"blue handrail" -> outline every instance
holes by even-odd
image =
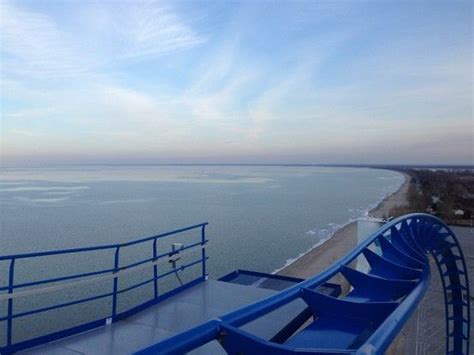
[[[213,340],[217,340],[228,353],[292,354],[323,353],[332,353],[383,354],[422,299],[428,287],[431,275],[429,261],[425,253],[430,252],[439,268],[443,282],[446,316],[446,354],[469,354],[470,312],[470,300],[467,270],[463,255],[455,235],[445,223],[432,215],[424,214],[410,214],[396,219],[386,224],[342,258],[320,274],[269,297],[236,310],[151,346],[136,353],[141,355],[160,354],[178,354],[191,351]],[[295,337],[287,344],[279,344],[259,338],[238,328],[257,319],[297,299],[303,299],[314,312],[322,318],[323,325],[328,325],[322,338],[316,338],[318,320],[314,322],[315,326],[300,343]],[[339,273],[348,277],[352,275],[366,282],[375,279],[388,285],[392,283],[398,285],[391,288],[397,293],[402,283],[409,286],[404,296],[395,298],[389,302],[366,301],[363,297],[356,301],[326,297],[313,290]],[[331,330],[344,329],[344,322],[351,322],[350,318],[353,313],[358,314],[363,310],[370,325],[365,329],[362,336],[342,347],[321,346],[320,340],[330,345],[337,343],[344,331],[336,332],[332,338],[330,334]],[[361,273],[350,268],[351,263],[360,255],[364,255],[367,260],[374,263],[369,274]],[[377,244],[382,250],[382,256],[370,250]],[[399,277],[384,277],[383,273],[389,273],[388,268],[393,275],[398,272]],[[371,289],[374,299],[380,298],[381,292]],[[379,275],[372,276],[378,265],[383,267],[378,268]],[[405,274],[410,276],[404,281],[398,279]],[[323,318],[331,310],[337,314]],[[367,293],[366,287],[362,291]]]
[[[0,291],[8,291],[0,294],[0,300],[7,300],[7,315],[0,317],[0,322],[6,322],[6,333],[5,346],[0,347],[0,353],[10,353],[56,339],[100,326],[108,322],[115,322],[172,295],[207,279],[205,246],[208,241],[206,237],[207,222],[123,243],[48,251],[18,254],[0,256],[0,261],[9,261],[8,272],[8,285],[0,286]],[[15,319],[48,311],[93,301],[108,297],[112,298],[112,308],[109,317],[103,318],[72,328],[66,329],[44,336],[13,343],[13,323]],[[110,250],[114,251],[113,267],[104,269],[20,283],[15,283],[15,272],[18,261],[42,257],[92,252]],[[113,279],[112,291],[103,293],[73,301],[60,303],[50,306],[32,309],[14,314],[14,300],[19,297],[25,297],[52,291],[86,282],[94,282],[108,278]],[[199,277],[165,293],[160,294],[158,288],[158,280],[199,264],[201,265],[202,272]],[[153,282],[153,297],[147,301],[125,311],[118,312],[117,307],[118,295],[146,285]],[[193,230],[200,230],[199,241],[185,245],[177,250],[172,250],[158,254],[157,240]],[[159,274],[157,264],[167,258],[171,258],[175,255],[197,247],[201,248],[202,252],[199,258],[166,272]],[[120,267],[120,253],[124,248],[152,241],[152,257],[143,259]],[[153,277],[122,289],[118,288],[118,279],[122,274],[131,272],[149,266],[153,266]],[[49,284],[54,284],[65,281],[74,281],[54,286],[29,289],[25,291],[17,291],[18,289]]]
[[[75,253],[108,249],[111,249],[119,247],[125,247],[149,241],[181,233],[187,231],[207,226],[209,222],[204,222],[206,223],[202,223],[171,231],[152,236],[142,238],[123,243],[119,243],[104,245],[88,247],[72,248],[66,249],[37,252],[17,254],[8,255],[0,256],[0,261],[5,260],[18,259],[52,255],[61,254]]]

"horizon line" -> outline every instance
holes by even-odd
[[[55,164],[21,165],[14,165],[4,166],[0,165],[0,169],[17,168],[38,168],[70,166],[230,166],[281,167],[351,167],[384,168],[455,168],[462,169],[460,168],[474,169],[474,164],[451,164],[447,163],[433,164],[422,164],[387,163],[353,163],[349,164],[345,163],[222,163],[217,163],[59,163]]]

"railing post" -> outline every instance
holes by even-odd
[[[155,263],[153,267],[154,275],[154,298],[156,299],[158,296],[158,269],[156,264]],[[153,244],[153,262],[156,262],[157,258],[157,238],[155,238]]]
[[[202,277],[203,279],[207,279],[206,264],[206,260],[205,241],[205,230],[206,224],[203,224],[202,227],[201,232],[201,236],[202,254]]]
[[[9,297],[8,302],[8,309],[7,330],[7,346],[11,346],[12,342],[12,329],[13,317],[12,319],[13,313],[13,299]],[[8,294],[12,294],[14,289],[14,276],[15,258],[12,258],[10,263],[9,270],[9,275]]]
[[[117,301],[118,281],[118,277],[117,273],[119,268],[119,255],[120,247],[119,245],[116,249],[115,253],[114,262],[114,275],[115,273],[113,284],[113,294],[112,315],[112,321],[114,321],[116,316],[117,306]]]

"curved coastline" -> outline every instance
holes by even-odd
[[[272,273],[276,274],[301,278],[306,278],[322,271],[343,256],[350,250],[357,245],[357,219],[351,219],[327,237],[316,244],[308,250],[287,263],[282,267]],[[388,215],[389,211],[394,207],[406,204],[407,193],[410,183],[410,178],[407,174],[397,171],[399,173],[403,175],[405,180],[395,192],[389,194],[373,208],[367,214],[368,217],[381,218]]]

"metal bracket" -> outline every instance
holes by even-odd
[[[183,283],[178,273],[179,269],[176,268],[176,264],[181,258],[182,257],[178,256],[179,252],[184,249],[184,248],[183,244],[179,243],[173,243],[172,246],[172,251],[170,254],[170,259],[167,261],[172,264],[172,267],[178,280],[181,285],[183,285]],[[177,255],[174,258],[173,255]]]

